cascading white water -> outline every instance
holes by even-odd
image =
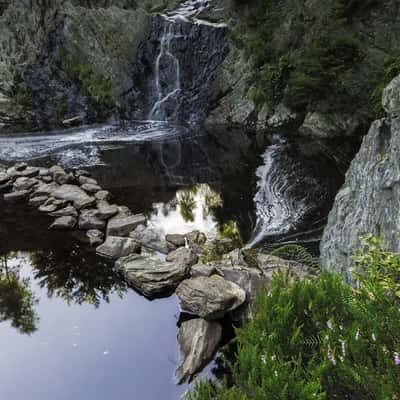
[[[181,36],[175,32],[179,30],[179,25],[182,21],[189,22],[198,23],[196,16],[209,6],[209,0],[186,0],[178,8],[165,14],[161,14],[164,21],[164,30],[160,42],[160,50],[155,61],[155,80],[156,100],[148,115],[148,120],[159,121],[166,121],[175,115],[179,106],[178,101],[178,97],[181,93],[181,68],[179,58],[173,54],[171,47],[172,42],[174,39],[178,40]],[[170,69],[167,83],[162,81],[162,69],[167,66]],[[175,110],[171,113],[169,106],[172,101],[176,102]]]
[[[157,95],[157,99],[148,116],[148,120],[165,120],[167,116],[163,107],[167,101],[175,97],[181,91],[180,72],[180,64],[178,58],[171,53],[171,41],[174,36],[173,31],[173,23],[169,22],[164,28],[164,32],[161,39],[160,47],[160,51],[156,59],[155,72],[155,83]],[[160,70],[161,62],[164,57],[170,59],[174,68],[175,76],[174,83],[171,88],[167,85],[167,92],[164,93],[161,81]]]

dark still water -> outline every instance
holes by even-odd
[[[64,234],[47,233],[44,218],[35,218],[27,213],[20,213],[17,219],[10,211],[9,218],[2,218],[0,225],[2,236],[11,240],[1,244],[0,309],[0,337],[2,342],[0,364],[0,398],[17,400],[76,399],[102,399],[107,400],[115,398],[166,399],[177,400],[186,388],[174,385],[174,372],[179,360],[179,352],[176,339],[179,310],[175,296],[168,299],[150,302],[128,289],[108,265]]]
[[[0,341],[0,399],[17,400],[111,399],[178,400],[188,387],[175,385],[174,374],[180,360],[177,338],[180,311],[175,297],[150,302],[127,287],[110,265],[95,255],[94,251],[80,244],[74,233],[48,232],[51,219],[23,206],[9,206],[0,200]],[[102,186],[110,190],[115,202],[147,215],[149,225],[165,233],[182,233],[195,229],[205,232],[210,238],[217,237],[225,224],[236,224],[245,243],[259,244],[275,241],[278,237],[297,238],[302,232],[315,241],[343,177],[350,153],[334,142],[299,141],[295,143],[282,137],[257,137],[244,132],[206,131],[149,123],[141,123],[130,127],[100,126],[54,133],[0,137],[0,164],[22,161],[45,166],[59,163],[68,168],[81,167],[90,170]],[[211,375],[212,364],[204,373]]]

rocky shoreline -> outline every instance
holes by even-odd
[[[99,256],[109,259],[131,287],[144,296],[150,299],[165,297],[176,293],[183,311],[193,315],[192,319],[181,324],[178,338],[183,356],[182,363],[176,372],[179,382],[189,380],[209,362],[218,349],[222,336],[222,319],[227,317],[237,322],[251,317],[251,304],[259,290],[268,285],[274,272],[284,270],[296,278],[315,273],[307,267],[292,261],[288,261],[253,250],[237,249],[230,240],[208,240],[205,234],[197,231],[174,234],[163,234],[152,228],[143,214],[135,214],[126,207],[111,203],[112,194],[105,190],[84,170],[67,170],[57,165],[47,168],[35,167],[20,163],[8,168],[0,166],[0,189],[5,202],[32,207],[54,219],[48,229],[77,233],[90,246],[94,247]]]

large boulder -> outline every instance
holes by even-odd
[[[65,200],[72,203],[76,209],[81,209],[89,207],[95,203],[95,198],[88,196],[87,193],[77,186],[68,184],[65,184],[55,189],[51,194],[54,198]]]
[[[118,215],[110,219],[108,223],[107,230],[107,235],[114,236],[127,236],[140,225],[145,224],[146,220],[145,216],[141,214],[136,214],[138,215],[122,216]]]
[[[175,248],[175,247],[170,244],[162,237],[161,233],[151,227],[147,227],[143,225],[139,225],[136,229],[129,234],[130,237],[142,246],[150,250],[158,251],[161,253],[166,254]]]
[[[140,255],[134,254],[129,256],[121,258],[116,262],[116,268],[121,271],[129,284],[139,292],[149,298],[161,297],[172,293],[182,280],[188,276],[189,269],[186,265],[182,265],[163,261],[155,255]]]
[[[98,216],[98,210],[96,209],[88,209],[82,211],[79,218],[79,229],[84,230],[91,230],[96,229],[100,230],[104,228],[105,228],[106,224],[104,220],[100,219]]]
[[[188,267],[190,267],[197,263],[198,259],[198,256],[189,248],[181,247],[177,249],[168,254],[167,258],[166,256],[166,261],[181,265],[185,265]]]
[[[118,258],[127,256],[133,253],[137,253],[140,249],[140,246],[133,240],[129,238],[124,237],[108,236],[105,242],[99,246],[96,250],[97,254],[101,256],[113,259],[118,259]]]
[[[69,230],[73,229],[76,225],[77,224],[77,220],[75,217],[71,216],[66,216],[58,218],[50,225],[49,229],[54,230]]]
[[[183,322],[180,327],[178,336],[178,340],[183,357],[182,362],[176,372],[177,377],[180,383],[187,380],[191,380],[194,375],[200,371],[211,361],[213,356],[217,350],[222,337],[222,327],[220,323],[215,321],[207,321],[203,319],[193,319],[188,321]]]
[[[258,266],[261,271],[263,276],[263,280],[265,285],[269,285],[275,273],[280,272],[287,274],[290,278],[295,279],[300,279],[314,276],[318,271],[314,269],[310,266],[305,263],[300,263],[296,261],[282,259],[282,258],[267,254],[259,253],[257,257]]]
[[[214,275],[210,277],[200,277],[184,280],[177,288],[176,293],[180,301],[182,309],[206,319],[210,320],[222,318],[227,313],[236,309],[244,303],[246,299],[246,292],[234,283],[228,281],[218,275]]]

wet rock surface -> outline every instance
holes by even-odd
[[[203,367],[208,364],[217,350],[222,337],[222,327],[220,323],[215,321],[207,321],[203,319],[193,319],[188,321],[183,322],[180,327],[178,336],[178,340],[183,357],[182,362],[176,372],[177,378],[181,383],[187,380],[191,380],[195,374],[201,371]]]
[[[145,216],[141,214],[137,214],[139,215],[123,216],[118,215],[109,220],[107,227],[107,235],[114,236],[127,236],[140,225],[145,224],[146,220]]]
[[[105,242],[99,246],[96,250],[97,254],[101,256],[113,259],[118,259],[118,258],[127,256],[133,253],[137,253],[140,249],[140,245],[132,239],[124,237],[111,236],[107,236]]]
[[[186,280],[181,283],[178,287],[176,293],[180,301],[182,309],[208,320],[213,320],[221,318],[229,312],[234,310],[243,304],[246,299],[246,295],[245,291],[235,284],[224,279],[216,274],[210,277],[199,277]]]
[[[181,265],[162,261],[159,257],[150,255],[131,255],[120,259],[116,263],[117,270],[121,271],[128,283],[140,293],[150,298],[160,297],[171,294],[183,279],[187,277],[190,269],[185,265]]]

